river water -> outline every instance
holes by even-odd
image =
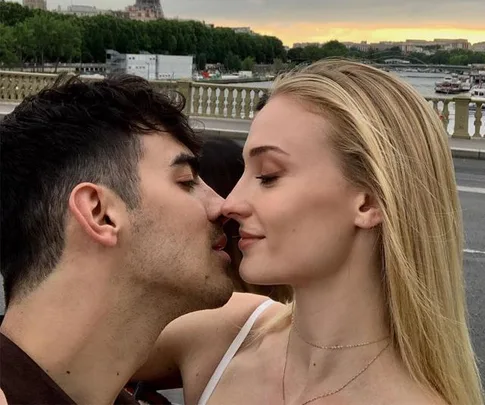
[[[441,73],[431,73],[409,72],[391,72],[410,84],[418,90],[423,96],[428,97],[436,97],[436,96],[453,98],[453,95],[448,96],[446,95],[439,95],[434,92],[434,88],[435,82],[444,78],[444,75]],[[272,83],[270,80],[266,82],[256,82],[240,84],[236,84],[236,86],[247,87],[251,87],[270,88]]]
[[[409,72],[391,72],[410,84],[422,95],[426,97],[453,98],[456,95],[435,94],[434,88],[435,82],[444,78],[444,73],[431,73]],[[270,88],[272,83],[269,81],[267,82],[256,82],[240,84],[236,84],[236,86],[247,87],[251,87]],[[449,106],[449,118],[448,133],[452,135],[454,128],[454,105],[452,102]],[[469,118],[469,131],[470,135],[473,135],[475,130],[475,111],[470,111]],[[485,137],[485,111],[482,111],[481,126],[480,134]],[[441,111],[442,107],[442,102],[437,106]],[[467,92],[462,94],[466,96]]]

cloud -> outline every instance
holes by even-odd
[[[260,22],[296,22],[327,23],[335,22],[372,23],[380,23],[385,22],[398,24],[408,22],[467,22],[471,24],[481,24],[485,37],[485,30],[483,19],[485,12],[485,1],[480,0],[333,0],[160,0],[167,17],[193,18],[202,19],[207,21],[225,19],[237,19],[249,25]],[[99,8],[107,8],[118,9],[134,3],[136,0],[74,0],[75,4],[95,5]],[[71,4],[71,0],[47,0],[49,8],[53,8],[59,5],[65,7]]]
[[[347,0],[220,0],[166,0],[162,2],[167,15],[189,15],[193,17],[203,17],[206,21],[221,19],[231,19],[235,17],[239,20],[248,22],[247,24],[270,21],[275,22],[291,21],[321,23],[342,22],[340,21],[359,23],[367,22],[371,23],[438,22],[446,21],[451,22],[466,21],[472,24],[480,22],[485,32],[483,25],[483,15],[485,15],[485,2],[481,0],[467,0],[461,1],[451,0]]]
[[[249,26],[259,32],[278,36],[287,44],[332,38],[344,40],[386,40],[385,36],[389,34],[389,40],[412,38],[438,37],[448,35],[465,37],[474,42],[485,41],[485,24],[483,18],[485,14],[485,0],[296,0],[160,0],[167,18],[191,18],[221,25],[232,26]],[[123,9],[126,5],[134,4],[136,0],[47,0],[49,8],[55,8],[59,5],[64,8],[72,3],[79,4],[94,5],[98,8]]]

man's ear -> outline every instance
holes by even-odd
[[[80,183],[72,191],[69,200],[69,208],[73,216],[86,234],[98,243],[108,247],[112,247],[116,245],[118,241],[119,228],[121,220],[120,212],[117,210],[114,197],[106,188],[92,183]]]
[[[363,192],[358,195],[356,202],[356,210],[355,225],[360,228],[365,229],[370,229],[375,227],[379,225],[383,222],[383,217],[381,208],[376,198],[372,194],[365,192]]]

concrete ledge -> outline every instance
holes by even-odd
[[[207,136],[227,138],[233,139],[239,141],[245,141],[248,135],[248,131],[243,131],[225,130],[210,128],[196,128],[195,130],[202,134],[203,136]]]
[[[453,158],[457,158],[476,159],[481,160],[485,160],[485,150],[475,149],[455,148],[451,148]]]

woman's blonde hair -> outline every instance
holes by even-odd
[[[341,158],[343,171],[350,182],[371,192],[378,200],[383,213],[382,238],[382,252],[385,274],[385,291],[393,342],[411,376],[419,383],[436,392],[451,405],[483,405],[481,384],[468,330],[463,275],[463,232],[460,206],[454,174],[453,163],[446,133],[438,116],[425,99],[410,86],[391,74],[363,64],[339,60],[325,60],[279,77],[274,84],[270,98],[285,95],[300,101],[308,110],[320,114],[334,126],[329,142]],[[284,317],[277,320],[280,325],[287,322],[291,312],[290,306]]]

